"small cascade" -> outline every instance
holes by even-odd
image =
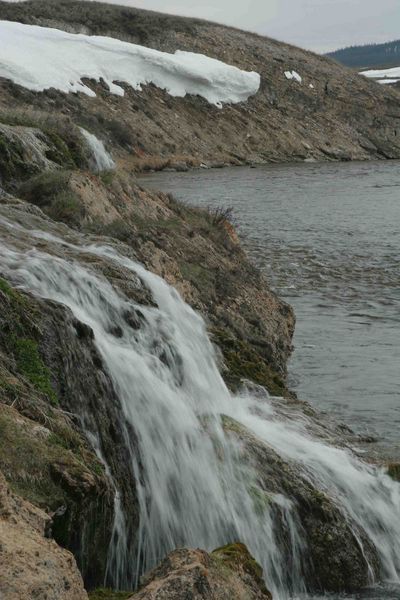
[[[105,148],[104,143],[100,140],[93,134],[82,128],[79,128],[82,134],[85,139],[90,151],[91,155],[90,164],[93,171],[98,172],[106,171],[115,169],[115,163],[110,155]]]
[[[262,487],[256,463],[246,449],[248,444],[264,445],[291,464],[306,482],[331,499],[351,528],[362,550],[366,537],[377,550],[383,577],[398,582],[400,574],[400,485],[391,480],[382,470],[359,461],[350,451],[330,445],[309,433],[305,421],[298,418],[285,419],[277,413],[268,394],[249,386],[236,396],[229,392],[218,370],[215,353],[202,318],[189,307],[172,287],[140,265],[107,246],[79,245],[51,236],[51,243],[57,246],[59,256],[53,256],[42,241],[50,239],[49,234],[28,230],[19,225],[20,236],[8,235],[10,225],[0,218],[0,269],[11,281],[36,295],[67,305],[77,318],[92,328],[95,341],[120,401],[122,423],[130,423],[137,437],[137,446],[129,445],[132,470],[135,474],[140,513],[136,558],[126,555],[128,545],[124,539],[124,524],[130,517],[122,508],[116,488],[114,533],[110,548],[107,580],[117,587],[121,581],[135,581],[142,572],[152,567],[169,551],[180,546],[199,547],[209,550],[237,539],[243,541],[263,567],[267,582],[275,600],[284,600],[307,591],[303,560],[308,544],[295,499]],[[151,291],[155,306],[138,306],[116,289],[101,275],[84,262],[83,257],[91,255],[119,265]],[[140,328],[133,327],[127,322],[126,314],[140,309],[142,317]],[[69,258],[60,258],[63,246],[73,250]],[[376,576],[374,566],[370,565],[371,584]]]

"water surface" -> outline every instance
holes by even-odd
[[[251,257],[265,273],[272,288],[295,308],[297,319],[294,353],[289,365],[290,384],[301,397],[334,414],[357,431],[375,435],[393,447],[399,445],[400,403],[400,296],[399,273],[400,243],[400,163],[396,161],[385,162],[272,165],[255,169],[245,168],[193,171],[186,173],[161,173],[144,176],[140,181],[144,186],[170,192],[180,199],[195,205],[217,207],[232,207],[240,235]]]

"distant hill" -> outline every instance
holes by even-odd
[[[390,42],[379,44],[372,44],[357,46],[351,46],[328,53],[327,55],[342,64],[350,67],[359,68],[367,68],[378,67],[387,68],[400,65],[400,40],[396,40]]]
[[[269,162],[329,160],[357,160],[400,157],[400,105],[398,91],[358,75],[329,58],[255,34],[208,22],[102,3],[73,0],[29,0],[22,2],[0,2],[0,20],[59,29],[71,33],[106,36],[172,54],[178,50],[203,54],[244,70],[257,72],[261,77],[261,88],[245,102],[217,107],[195,93],[178,98],[155,85],[144,85],[142,91],[117,80],[126,89],[123,97],[109,92],[105,84],[85,79],[85,87],[91,86],[93,97],[80,93],[66,95],[54,88],[38,93],[11,83],[13,67],[0,80],[0,124],[3,111],[17,111],[23,115],[33,112],[53,116],[57,113],[105,141],[111,151],[136,169],[186,168],[193,165],[251,164]],[[23,76],[31,79],[42,63],[27,53],[27,66]],[[82,68],[83,57],[76,63]]]

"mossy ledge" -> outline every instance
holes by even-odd
[[[243,380],[248,380],[253,382],[266,388],[270,394],[277,396],[287,396],[289,393],[284,382],[278,373],[276,373],[247,341],[233,336],[228,330],[220,328],[214,328],[210,331],[213,340],[222,353],[225,367],[223,372],[224,378],[230,388],[235,391],[239,388]]]
[[[51,519],[47,534],[74,554],[80,569],[89,585],[98,584],[103,579],[112,515],[112,492],[103,467],[69,414],[61,408],[58,394],[54,386],[54,376],[42,350],[45,345],[43,322],[46,305],[12,287],[5,279],[0,278],[0,467],[12,491],[49,514]]]

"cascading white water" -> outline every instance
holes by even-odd
[[[256,509],[253,490],[257,487],[256,473],[244,457],[242,445],[235,436],[226,434],[220,415],[226,415],[238,422],[284,457],[294,462],[309,480],[333,499],[350,521],[362,528],[378,549],[385,577],[399,582],[400,566],[400,485],[394,482],[381,470],[360,462],[348,451],[330,446],[309,435],[302,421],[277,419],[266,394],[261,398],[249,389],[235,396],[228,391],[218,371],[213,347],[208,337],[203,320],[161,279],[108,246],[73,246],[44,233],[22,230],[32,248],[22,249],[5,221],[0,221],[10,234],[3,237],[0,249],[1,269],[6,277],[37,295],[63,303],[71,309],[77,318],[90,326],[121,403],[122,415],[135,428],[139,448],[130,455],[137,478],[140,518],[138,569],[151,567],[170,550],[179,546],[200,547],[210,550],[235,539],[245,542],[264,568],[268,585],[276,600],[286,599],[305,590],[301,569],[301,555],[306,543],[296,516],[296,508],[289,498],[275,494],[263,511]],[[101,276],[76,260],[80,252],[104,257],[135,273],[151,292],[157,307],[139,307],[144,319],[139,330],[127,325],[124,315],[137,305],[126,298]],[[109,569],[119,571],[119,580],[127,560],[127,545],[122,536],[124,517],[116,496],[115,532],[120,531],[110,549]],[[273,519],[273,505],[279,507],[289,533],[291,560],[289,578],[276,534]],[[50,237],[53,244],[65,244],[74,249],[75,259],[58,258],[34,247]],[[117,326],[123,334],[120,338],[112,334]]]
[[[89,132],[83,128],[79,128],[82,134],[86,141],[91,153],[91,165],[92,169],[96,172],[111,170],[115,169],[115,163],[111,156],[107,151],[102,141],[98,139],[95,135]]]

